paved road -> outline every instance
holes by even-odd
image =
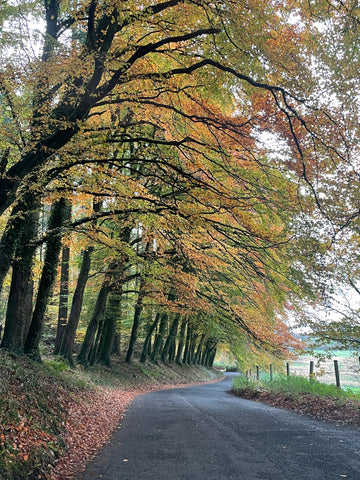
[[[213,480],[336,480],[343,479],[360,480],[360,432],[315,421],[307,417],[238,398],[227,393],[231,385],[232,375],[228,374],[224,381],[198,386],[157,392],[138,397],[129,409],[123,424],[115,433],[111,441],[88,466],[84,473],[78,480]]]

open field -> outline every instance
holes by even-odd
[[[359,357],[357,353],[346,351],[340,351],[334,350],[331,354],[331,358],[319,361],[316,357],[307,355],[300,356],[296,361],[290,361],[290,374],[292,375],[309,376],[310,362],[312,359],[315,365],[314,372],[317,380],[329,384],[335,384],[334,360],[338,360],[340,375],[341,387],[356,387],[360,388],[360,372]],[[329,353],[320,351],[316,353]]]

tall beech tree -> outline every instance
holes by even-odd
[[[62,245],[61,236],[58,234],[50,237],[46,244],[46,249],[43,267],[39,283],[34,310],[32,314],[31,321],[24,345],[24,351],[30,356],[37,360],[40,360],[39,344],[41,336],[41,332],[43,327],[45,314],[49,298],[55,281],[57,268]],[[53,204],[49,220],[49,230],[60,230],[68,216],[68,207],[66,199],[62,197]]]
[[[39,206],[31,191],[26,197],[27,210],[24,217],[21,222],[22,226],[21,231],[17,232],[18,237],[14,241],[16,257],[13,262],[11,282],[6,315],[4,333],[2,340],[1,346],[17,352],[23,353],[24,347],[24,343],[27,335],[32,314],[32,293],[33,280],[32,271],[35,246],[30,244],[37,232],[39,210]],[[9,235],[6,231],[3,235]]]

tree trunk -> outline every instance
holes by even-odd
[[[182,358],[185,341],[185,335],[187,323],[187,318],[185,317],[182,322],[180,330],[178,346],[176,355],[175,362],[180,365],[182,364]]]
[[[154,332],[157,327],[161,315],[160,313],[156,313],[155,318],[148,331],[143,347],[142,353],[140,358],[140,362],[144,364],[148,356],[151,355],[151,339]]]
[[[91,265],[91,257],[94,247],[88,247],[83,253],[81,268],[79,274],[75,291],[73,297],[69,318],[64,330],[63,339],[59,353],[65,357],[72,366],[74,364],[72,356],[76,332],[78,325],[82,308],[84,292],[88,278]]]
[[[130,363],[132,358],[135,345],[137,339],[138,329],[139,329],[141,313],[143,309],[143,301],[146,294],[145,284],[146,284],[145,278],[142,277],[140,282],[139,291],[137,302],[135,307],[133,324],[128,348],[126,358],[126,363]]]
[[[159,362],[158,361],[158,358],[162,348],[163,340],[167,326],[167,321],[168,317],[167,313],[163,313],[161,317],[158,335],[157,335],[151,357],[151,361],[155,363]]]
[[[92,345],[90,351],[88,355],[88,360],[87,365],[92,365],[96,362],[97,358],[97,353],[99,349],[99,346],[103,331],[103,322],[104,324],[103,313],[100,319],[99,319],[97,332],[96,330],[95,334],[96,334],[95,340]],[[104,309],[105,311],[105,307],[104,305]]]
[[[210,368],[212,366],[216,353],[216,343],[213,338],[212,340],[210,337],[206,343],[203,355],[202,354],[201,364],[206,367]]]
[[[56,355],[59,353],[62,343],[64,335],[66,324],[68,312],[69,278],[69,267],[70,251],[69,247],[63,247],[62,252],[60,282],[59,303],[58,316],[57,331],[55,341],[54,354]]]
[[[94,250],[94,246],[89,246],[83,253],[82,262],[75,290],[72,301],[69,317],[64,329],[63,338],[60,347],[59,353],[68,360],[70,365],[74,366],[73,355],[73,351],[76,333],[80,318],[83,303],[83,299],[91,265],[91,257]],[[100,211],[102,206],[102,202],[93,202],[93,211],[96,213]]]
[[[70,250],[69,246],[63,246],[62,251],[61,266],[60,281],[59,304],[58,314],[57,331],[55,341],[54,354],[56,355],[59,353],[62,343],[64,335],[68,314],[69,281],[69,272]],[[71,220],[71,204],[68,203],[67,220]]]
[[[23,243],[22,237],[23,231],[29,229],[29,220],[27,220],[27,216],[32,214],[33,210],[34,199],[31,194],[27,194],[23,202],[19,202],[13,209],[9,220],[8,221],[0,241],[0,293],[2,288],[5,278],[11,266],[11,263],[13,259],[18,242]],[[24,232],[24,239],[29,238],[30,232]],[[24,248],[24,242],[20,247]]]
[[[217,349],[216,344],[214,344],[212,350],[209,355],[208,364],[208,368],[212,368],[216,355]]]
[[[77,361],[85,366],[92,364],[97,360],[97,355],[100,342],[104,327],[103,323],[103,319],[106,307],[107,299],[111,288],[110,283],[113,275],[118,265],[118,262],[113,262],[109,267],[107,271],[101,288],[99,292],[93,314],[87,328],[84,340],[79,354],[77,358]],[[121,288],[119,292],[115,293],[121,296]],[[116,303],[120,303],[118,299]]]
[[[23,343],[24,345],[29,331],[32,317],[33,308],[34,286],[34,281],[32,277],[31,277],[26,290],[26,295],[24,299],[24,330]]]
[[[202,350],[203,346],[206,336],[206,334],[203,334],[199,342],[196,353],[194,359],[194,363],[196,364],[200,364],[201,362]]]
[[[180,315],[176,314],[172,324],[170,328],[168,336],[161,354],[161,359],[164,363],[169,362],[170,362],[170,353],[171,347],[175,344],[178,327],[180,319]]]
[[[208,339],[205,344],[205,346],[202,353],[201,360],[201,365],[204,367],[207,359],[209,348],[209,344],[210,340]]]
[[[188,361],[189,365],[193,365],[195,362],[195,351],[197,336],[194,332],[194,329],[192,328],[190,340],[189,351],[188,356],[189,354],[189,358]]]
[[[183,363],[188,364],[190,364],[190,346],[192,331],[192,327],[189,323],[187,327],[187,332],[186,337],[185,346],[183,358]]]
[[[32,271],[33,259],[36,248],[28,243],[34,239],[37,231],[39,214],[38,206],[35,201],[34,197],[28,196],[25,207],[27,211],[24,214],[21,231],[20,230],[13,265],[11,283],[8,300],[5,324],[1,347],[18,352],[23,352],[24,344],[32,314],[32,290],[33,286],[32,277]]]
[[[94,358],[95,358],[95,361],[103,364],[109,367],[111,366],[111,354],[116,328],[117,317],[116,313],[113,308],[108,308],[105,312],[103,325],[102,327],[99,344],[96,350]],[[113,301],[116,301],[118,308],[122,293],[122,285],[117,284],[117,288],[112,297]]]
[[[112,355],[120,355],[121,347],[121,337],[120,333],[115,333],[112,347],[111,354]]]
[[[45,313],[49,297],[56,277],[57,269],[62,243],[60,234],[50,236],[47,242],[47,245],[42,273],[39,284],[36,302],[28,334],[25,343],[24,349],[25,353],[37,361],[41,360],[39,349],[39,345]],[[57,229],[62,226],[65,219],[66,219],[67,203],[65,199],[61,198],[53,205],[49,221],[49,230]]]

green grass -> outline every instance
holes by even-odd
[[[300,376],[293,376],[277,375],[273,381],[267,380],[263,380],[247,379],[242,376],[237,376],[233,382],[233,391],[240,394],[243,392],[252,393],[262,392],[281,393],[285,393],[295,395],[301,395],[305,394],[323,397],[330,397],[343,399],[347,398],[360,400],[360,396],[356,389],[351,389],[343,390],[339,389],[334,385],[330,385],[322,383],[314,379],[310,380]]]

